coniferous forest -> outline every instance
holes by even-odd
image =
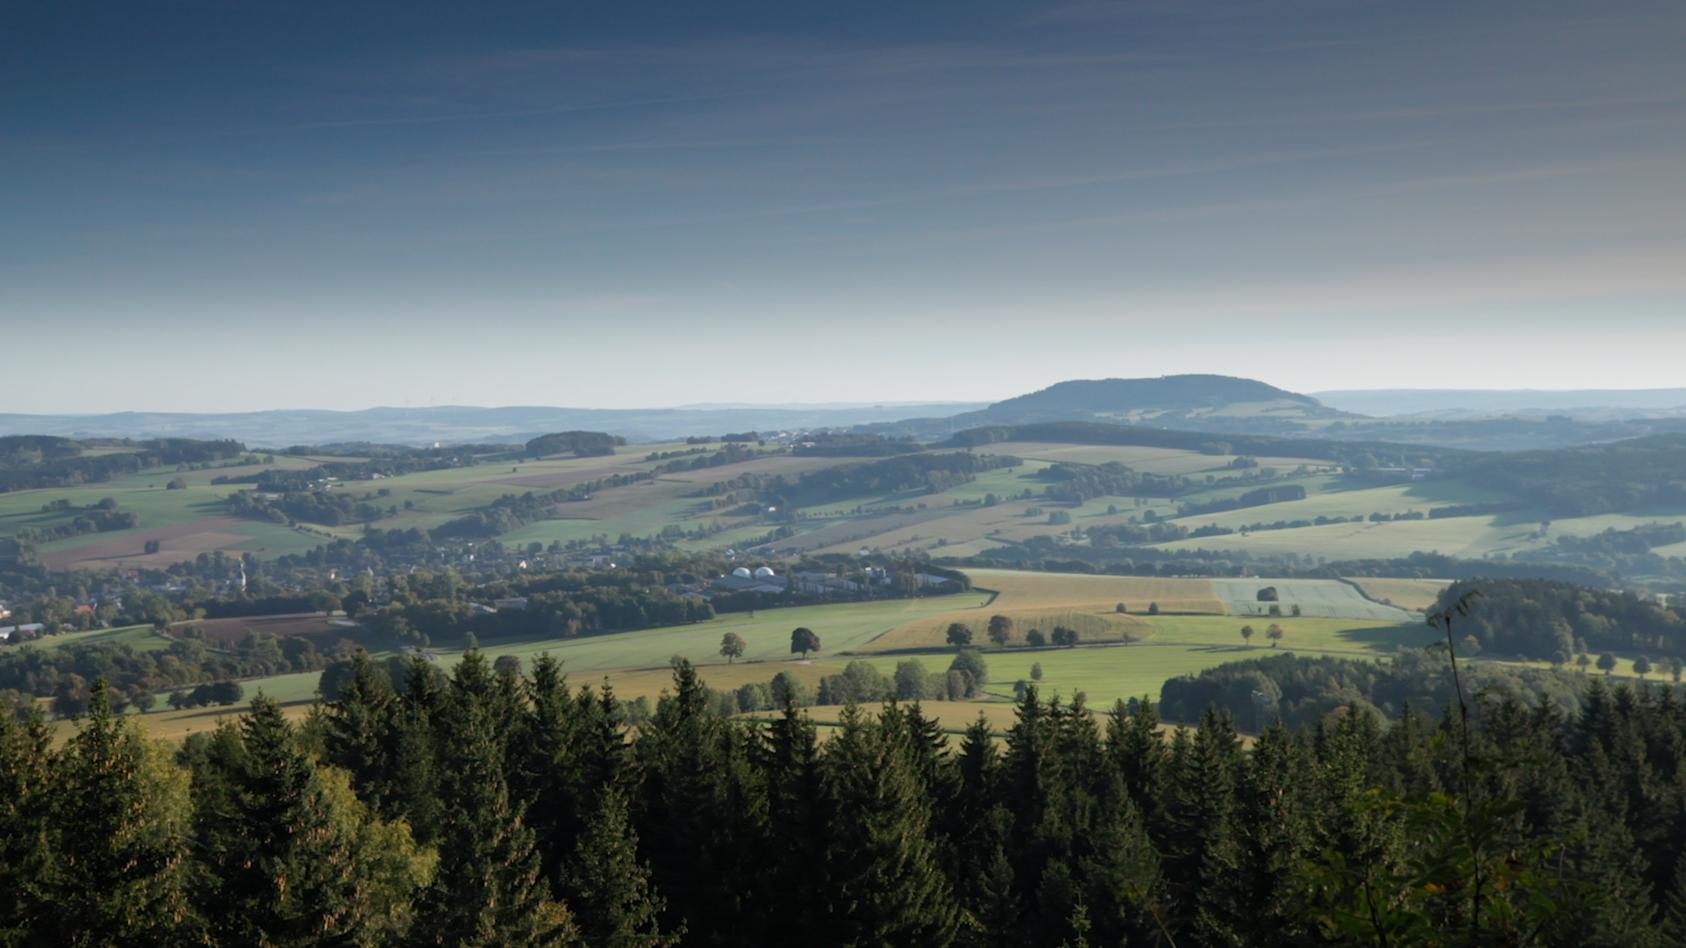
[[[1630,946],[1680,944],[1686,931],[1686,705],[1672,690],[1593,685],[1577,716],[1531,708],[1508,694],[1477,695],[1461,710],[1414,709],[1390,726],[1367,714],[1335,714],[1295,731],[1276,725],[1244,741],[1228,715],[1213,710],[1195,728],[1163,729],[1149,701],[1098,712],[1028,690],[1004,735],[980,723],[951,739],[914,703],[844,708],[835,726],[819,727],[792,703],[764,719],[721,718],[690,665],[676,662],[672,689],[635,734],[623,726],[611,690],[570,686],[557,662],[541,657],[527,675],[470,653],[448,678],[418,659],[401,685],[363,659],[338,697],[296,724],[262,696],[237,723],[173,746],[145,742],[99,686],[80,730],[57,746],[40,718],[0,722],[0,943],[11,945],[1067,945],[1541,944]]]

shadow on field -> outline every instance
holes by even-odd
[[[1436,632],[1425,625],[1408,624],[1395,626],[1341,630],[1335,634],[1343,642],[1367,648],[1394,646],[1407,649],[1420,648],[1429,644],[1436,639]]]

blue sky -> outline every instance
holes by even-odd
[[[0,407],[10,411],[201,410],[460,403],[627,407],[693,403],[996,399],[1068,378],[1208,371],[1248,375],[1298,390],[1381,387],[1634,387],[1680,385],[1686,310],[1686,8],[1677,2],[1134,2],[329,4],[164,1],[9,5],[0,14],[0,322],[11,363],[43,368],[53,384],[10,385]]]

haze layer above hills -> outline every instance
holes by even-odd
[[[959,403],[864,405],[720,405],[624,410],[527,406],[380,407],[357,411],[281,410],[240,413],[116,413],[100,415],[0,415],[0,434],[47,434],[83,438],[191,437],[236,439],[256,447],[363,442],[421,445],[436,443],[512,443],[560,430],[596,430],[641,443],[747,431],[780,432],[851,428],[923,440],[939,440],[973,427],[1076,421],[1207,432],[1327,438],[1501,450],[1568,446],[1686,429],[1686,399],[1686,390],[1612,391],[1352,391],[1327,393],[1328,401],[1245,378],[1192,374],[1156,378],[1072,380],[987,405]]]

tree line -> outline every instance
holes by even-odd
[[[1686,709],[1671,691],[1593,686],[1575,715],[1499,693],[1477,700],[1469,715],[1410,712],[1389,728],[1367,713],[1331,713],[1304,727],[1267,726],[1248,750],[1224,711],[1167,733],[1149,700],[1102,713],[1026,688],[1004,735],[979,721],[954,740],[917,703],[847,704],[827,740],[793,702],[766,719],[724,718],[688,664],[676,663],[673,686],[634,734],[621,724],[612,690],[570,686],[556,661],[541,656],[528,675],[469,653],[447,680],[420,661],[397,689],[369,662],[299,726],[261,696],[240,723],[190,738],[172,759],[141,739],[96,686],[87,722],[59,749],[38,717],[0,722],[0,940],[7,943],[536,945],[807,944],[823,945],[1424,944],[1666,945],[1686,937]]]

